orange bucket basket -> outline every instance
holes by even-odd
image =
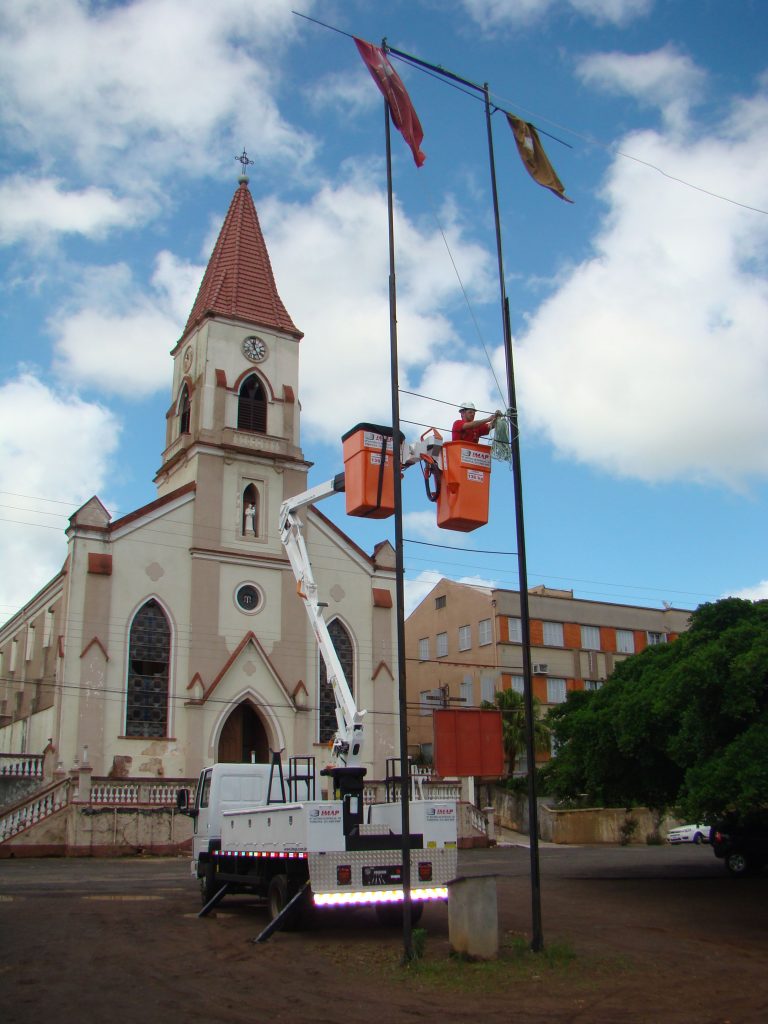
[[[489,446],[463,441],[453,441],[444,443],[440,459],[442,473],[437,501],[437,524],[440,528],[469,532],[488,523],[491,462],[491,450]]]
[[[361,422],[342,436],[345,479],[346,514],[375,519],[390,517],[394,512],[393,431],[391,427]]]

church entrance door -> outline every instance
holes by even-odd
[[[264,726],[258,713],[248,701],[243,701],[232,712],[226,720],[219,739],[217,760],[221,762],[234,763],[249,763],[253,760],[257,763],[269,763],[270,759],[268,740]]]

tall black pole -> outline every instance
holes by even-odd
[[[529,825],[532,917],[532,935],[531,948],[538,953],[543,947],[538,837],[538,815],[535,776],[534,711],[533,707],[529,604],[524,524],[520,449],[509,304],[506,292],[497,185],[492,134],[489,87],[486,82],[484,90],[489,159],[495,224],[504,344],[508,390],[508,398],[517,544],[522,641]]]
[[[391,400],[393,438],[394,503],[396,571],[396,606],[400,759],[401,837],[403,899],[403,959],[407,964],[414,959],[412,936],[410,842],[410,778],[407,750],[407,711],[404,615],[404,582],[401,469],[399,387],[394,229],[390,120],[388,103],[384,100],[386,154],[388,219]]]

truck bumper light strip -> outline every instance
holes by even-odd
[[[314,902],[316,906],[370,905],[402,902],[404,898],[403,890],[342,893],[324,893],[314,894]],[[448,887],[435,887],[431,888],[411,889],[411,899],[415,902],[422,902],[448,899]]]
[[[217,850],[213,852],[214,857],[222,858],[227,857],[252,858],[281,859],[307,859],[308,855],[306,852],[298,851],[253,851],[231,850]]]

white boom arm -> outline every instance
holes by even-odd
[[[325,664],[328,680],[332,687],[336,704],[337,731],[333,746],[333,756],[348,768],[361,765],[364,731],[362,719],[366,712],[358,710],[322,614],[323,605],[318,599],[318,592],[303,534],[303,525],[297,514],[300,509],[344,490],[344,475],[340,475],[283,502],[280,509],[279,528],[280,536],[296,578],[298,595],[302,598]],[[434,459],[443,442],[437,431],[424,435],[420,441],[402,446],[400,466],[404,469],[423,459]]]
[[[297,581],[297,591],[302,598],[325,664],[328,680],[332,687],[336,703],[337,731],[333,747],[334,756],[351,768],[360,764],[363,741],[363,717],[366,712],[358,710],[323,617],[322,606],[318,599],[318,592],[303,534],[303,525],[297,514],[298,510],[314,502],[319,501],[343,489],[343,475],[316,486],[282,503],[279,524],[280,535]]]

